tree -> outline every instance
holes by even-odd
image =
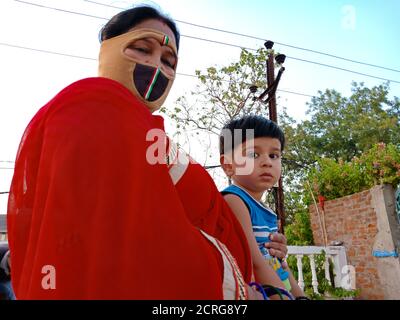
[[[234,118],[251,113],[258,114],[268,115],[268,106],[258,101],[253,100],[249,90],[250,86],[255,85],[261,89],[266,87],[266,61],[268,52],[264,49],[260,49],[254,54],[242,48],[239,61],[223,67],[209,67],[205,74],[200,71],[195,71],[200,83],[192,93],[188,96],[183,96],[177,99],[175,107],[171,110],[164,108],[160,110],[176,121],[178,129],[191,130],[199,130],[208,133],[219,135],[222,126],[228,121]]]
[[[266,89],[267,85],[266,70],[266,64],[268,55],[272,51],[261,48],[254,53],[251,53],[245,49],[242,49],[239,60],[223,67],[209,67],[205,72],[195,71],[200,83],[190,95],[182,96],[177,99],[175,107],[171,109],[164,108],[160,111],[165,113],[176,122],[177,135],[190,132],[195,134],[191,137],[192,142],[196,135],[203,137],[203,144],[207,136],[213,136],[213,139],[209,139],[209,143],[204,150],[206,154],[210,152],[215,155],[219,154],[215,143],[213,149],[210,144],[210,140],[216,142],[222,128],[227,122],[235,118],[251,114],[256,114],[269,117],[268,104],[253,98]],[[254,94],[250,90],[250,86],[255,86],[259,89]],[[274,204],[273,199],[268,198],[269,203]]]
[[[288,142],[284,156],[284,167],[285,209],[288,221],[298,225],[289,231],[297,236],[296,241],[309,242],[309,226],[304,222],[308,211],[310,189],[304,187],[310,169],[315,168],[322,157],[348,161],[368,150],[377,143],[400,145],[400,100],[396,97],[389,99],[389,84],[385,83],[371,88],[366,88],[363,83],[353,83],[351,97],[345,97],[332,88],[321,92],[308,103],[308,119],[297,122],[289,116],[284,108],[279,109],[279,125],[283,128]],[[252,113],[268,117],[268,105],[253,99],[249,89],[250,85],[256,85],[260,91],[266,88],[266,62],[269,51],[260,48],[255,54],[243,49],[238,62],[234,62],[225,67],[209,67],[205,73],[196,71],[200,83],[191,94],[178,98],[173,109],[164,108],[160,110],[175,120],[179,135],[183,132],[201,132],[215,138],[209,140],[217,141],[217,136],[225,123],[233,118]],[[211,152],[209,144],[204,152]],[[216,148],[211,153],[215,155],[219,153]]]
[[[398,146],[400,139],[400,102],[398,98],[389,99],[389,87],[388,82],[370,89],[365,87],[363,83],[352,82],[352,93],[350,97],[344,97],[335,90],[327,90],[323,93],[319,91],[319,96],[312,99],[308,106],[307,114],[311,116],[310,120],[302,121],[292,132],[291,139],[291,156],[301,163],[308,165],[321,157],[326,157],[338,160],[350,161],[354,157],[370,149],[374,145],[381,142],[388,144],[392,143]]]

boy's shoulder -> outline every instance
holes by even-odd
[[[244,201],[246,202],[252,199],[252,198],[246,191],[235,185],[230,185],[221,191],[221,194],[224,196],[228,194],[232,194],[238,196]]]
[[[230,185],[230,186],[221,191],[221,193],[223,196],[228,194],[232,194],[238,196],[246,205],[251,213],[257,209],[267,213],[269,215],[275,217],[273,218],[277,218],[277,216],[275,212],[271,209],[267,207],[260,202],[256,200],[247,192],[241,188],[235,185]]]

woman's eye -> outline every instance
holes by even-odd
[[[133,47],[132,49],[141,53],[147,53],[145,54],[149,53],[149,49],[144,47]]]
[[[162,59],[161,61],[167,66],[173,69],[174,69],[175,65],[175,64],[167,59]]]
[[[127,48],[128,49],[141,53],[146,53],[146,54],[150,52],[150,49],[146,43],[143,43],[143,41],[138,41],[129,45]]]

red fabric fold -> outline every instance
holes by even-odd
[[[26,129],[17,155],[15,172],[11,187],[8,208],[8,224],[13,286],[18,299],[222,299],[222,263],[219,254],[193,224],[169,175],[165,164],[150,165],[146,159],[146,150],[153,142],[145,140],[148,130],[160,127],[160,119],[152,115],[125,87],[114,81],[103,78],[91,78],[79,81],[67,87],[38,112]],[[246,270],[244,259],[249,253],[240,230],[237,236],[226,226],[230,221],[204,229],[214,236],[235,239],[226,245],[235,252],[242,270]],[[47,275],[46,266],[55,267],[55,289],[45,289],[42,282]],[[213,220],[223,219],[220,211],[215,210]]]

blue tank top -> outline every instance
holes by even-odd
[[[281,280],[286,282],[289,276],[288,272],[283,269],[280,262],[277,258],[271,256],[265,246],[266,243],[271,241],[269,237],[271,233],[278,232],[277,215],[271,210],[266,207],[261,203],[253,198],[250,194],[241,188],[235,185],[232,185],[220,192],[224,195],[231,194],[237,195],[245,204],[248,208],[251,220],[253,232],[257,243],[262,254],[268,261],[277,273]]]

